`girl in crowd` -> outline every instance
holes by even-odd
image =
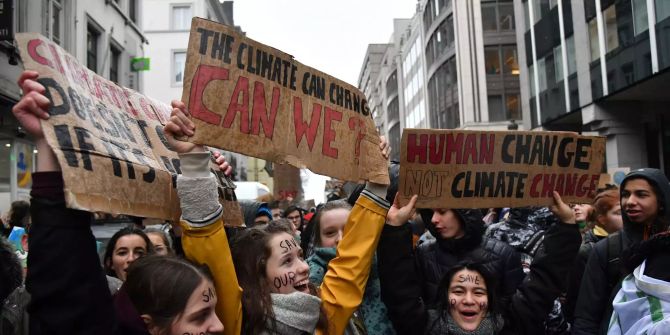
[[[222,228],[215,226],[189,225],[185,231],[184,247],[191,249],[191,243],[215,251],[207,253],[203,249],[191,254],[196,262],[206,264],[212,269],[219,294],[231,302],[231,306],[221,309],[219,315],[224,319],[243,320],[242,333],[247,334],[288,334],[317,333],[342,334],[352,314],[360,304],[380,232],[384,224],[388,203],[384,198],[386,186],[369,183],[348,216],[345,229],[337,246],[337,257],[331,260],[321,285],[317,288],[309,284],[309,268],[302,255],[302,250],[291,233],[279,224],[269,224],[251,228],[239,233],[233,241],[232,252],[234,270],[230,271],[219,263],[230,261],[228,243]],[[191,173],[184,166],[186,157],[203,162],[203,167],[198,174],[202,179],[200,187],[193,187],[194,193],[181,192],[179,180],[177,185],[182,205],[182,214],[187,221],[202,222],[204,218],[216,218],[218,205],[215,188],[209,197],[201,194],[208,185],[213,184],[205,171],[208,154],[181,155],[184,175]],[[171,121],[165,128],[169,140],[184,135],[192,136],[194,129],[183,104],[176,102]],[[193,145],[188,143],[171,142],[171,146],[179,151],[182,145]],[[386,156],[386,143],[382,142],[380,148]],[[190,197],[200,200],[191,207]],[[234,306],[234,302],[241,302],[242,306]],[[222,158],[215,154],[217,161]]]
[[[104,267],[107,275],[113,277],[117,278],[123,282],[126,278],[129,265],[139,258],[152,253],[154,250],[151,241],[144,231],[131,227],[125,227],[114,234],[108,242],[103,259]]]
[[[352,207],[344,200],[336,200],[326,203],[320,208],[315,217],[315,229],[311,238],[313,242],[307,260],[309,267],[309,282],[317,286],[322,284],[329,262],[336,257],[337,246],[343,235],[343,231]],[[395,334],[391,323],[388,319],[386,307],[381,300],[380,286],[377,271],[376,258],[374,259],[368,279],[362,303],[352,319],[348,333],[353,334],[360,317],[367,332],[371,334]]]
[[[38,149],[37,172],[33,174],[32,200],[31,213],[33,222],[29,242],[31,251],[28,257],[29,270],[26,281],[27,288],[31,295],[31,303],[29,307],[31,334],[188,334],[222,334],[223,326],[215,312],[215,306],[225,306],[223,299],[219,300],[212,279],[208,272],[186,261],[168,257],[149,256],[140,258],[130,264],[117,267],[113,272],[127,279],[120,291],[112,298],[99,262],[94,237],[90,228],[92,213],[66,208],[63,179],[56,157],[44,138],[39,119],[49,119],[50,101],[44,96],[45,88],[36,81],[38,73],[25,70],[18,82],[25,95],[13,108],[13,113],[23,128],[34,137]],[[111,243],[109,262],[114,269],[113,250],[120,250],[120,242],[124,237],[141,235],[119,233],[115,243]],[[150,251],[150,241],[144,235],[136,243]],[[182,188],[190,189],[188,177],[180,177]],[[221,163],[219,168],[228,169],[227,163]],[[136,246],[127,245],[127,249],[132,252]]]
[[[381,240],[378,252],[380,259],[380,276],[382,280],[382,293],[387,306],[393,306],[394,313],[401,313],[406,320],[402,329],[395,329],[405,334],[538,334],[544,333],[544,321],[565,283],[565,274],[572,264],[581,240],[572,210],[563,202],[558,194],[554,191],[554,205],[550,208],[562,223],[551,226],[546,233],[544,242],[545,252],[534,259],[527,278],[512,296],[509,302],[503,303],[496,297],[495,278],[488,266],[481,265],[482,260],[475,254],[458,262],[447,271],[438,288],[435,307],[426,306],[422,297],[421,283],[414,265],[413,251],[410,238],[401,244],[386,245],[389,241]],[[390,211],[388,223],[402,225],[410,217],[408,213]]]
[[[168,233],[160,229],[156,228],[145,228],[144,231],[150,240],[153,246],[154,252],[158,255],[166,256],[167,255],[174,255],[171,239],[169,238]]]
[[[290,206],[283,212],[283,217],[290,221],[293,227],[292,228],[294,235],[300,236],[302,232],[303,228],[303,216],[302,212],[300,208],[296,206]]]

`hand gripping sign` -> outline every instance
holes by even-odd
[[[232,27],[195,17],[192,22],[187,56],[182,100],[187,106],[197,130],[195,136],[185,139],[191,142],[215,147],[279,163],[287,163],[297,167],[306,167],[317,173],[351,181],[367,180],[384,184],[388,183],[387,163],[378,148],[379,139],[366,99],[358,89],[346,83],[296,61],[290,55],[247,38]]]
[[[405,129],[401,141],[401,165],[399,190],[405,202],[414,194],[419,194],[417,208],[473,208],[543,206],[552,204],[552,191],[557,190],[565,202],[590,203],[594,197],[604,162],[605,138],[580,135],[566,132],[516,131],[477,131],[421,129]]]

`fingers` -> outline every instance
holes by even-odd
[[[185,134],[188,136],[193,136],[195,128],[190,120],[186,119],[183,113],[174,113],[170,118],[170,122],[168,124],[172,123],[178,127],[181,134]]]
[[[171,122],[169,122],[165,125],[164,130],[164,132],[171,135],[171,137],[180,137],[184,136],[184,134],[181,129],[180,126],[175,123]]]
[[[224,173],[226,176],[230,176],[231,175],[233,170],[232,166],[228,166],[226,170],[224,170]]]
[[[562,199],[560,195],[557,191],[553,191],[552,194],[555,207],[556,206],[560,208],[561,207],[566,204],[562,201]]]
[[[173,108],[181,110],[183,113],[188,115],[188,112],[185,105],[182,101],[178,100],[172,100],[171,103],[171,105]]]
[[[418,200],[418,195],[413,195],[409,202],[407,206],[410,206],[414,209]]]
[[[394,198],[393,205],[395,207],[400,208],[400,204],[399,199],[400,195],[399,192],[396,192],[396,194]]]
[[[24,94],[27,94],[31,92],[35,91],[39,93],[44,94],[46,90],[44,86],[38,82],[34,80],[30,79],[26,79],[23,83],[21,87]]]
[[[49,100],[45,97],[39,93],[35,92],[31,92],[25,96],[14,106],[13,111],[15,115],[26,113],[34,115],[43,119],[48,119],[49,115],[47,109],[50,104]]]
[[[38,78],[39,74],[35,71],[25,70],[27,71],[23,71],[17,81],[18,86],[23,88],[24,82],[27,80],[34,80]]]

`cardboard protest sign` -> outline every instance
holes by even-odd
[[[38,80],[46,89],[45,95],[52,103],[49,109],[50,119],[41,122],[47,142],[55,153],[63,173],[65,197],[68,207],[82,210],[107,212],[166,219],[176,219],[179,215],[179,203],[174,187],[174,176],[179,170],[179,161],[176,154],[169,150],[162,129],[170,114],[171,108],[129,89],[117,85],[89,70],[61,48],[46,38],[36,33],[22,33],[15,35],[25,69],[36,71],[40,74]]]
[[[417,208],[473,208],[543,206],[552,204],[552,191],[557,190],[565,202],[590,203],[594,196],[603,166],[605,150],[605,138],[584,136],[566,132],[512,131],[481,131],[414,129],[404,129],[401,144],[401,162],[399,190],[405,203],[414,193],[419,195]]]
[[[197,130],[195,136],[187,140],[283,164],[288,163],[297,167],[306,167],[317,173],[351,181],[368,180],[379,183],[388,183],[387,164],[378,148],[379,139],[366,99],[358,89],[346,83],[296,61],[291,55],[249,39],[231,27],[195,17],[192,21],[186,65],[182,101],[187,105]]]

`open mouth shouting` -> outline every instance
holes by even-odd
[[[294,289],[295,289],[304,293],[309,293],[309,286],[308,288],[309,280],[306,278],[302,280],[297,282],[293,285]]]

